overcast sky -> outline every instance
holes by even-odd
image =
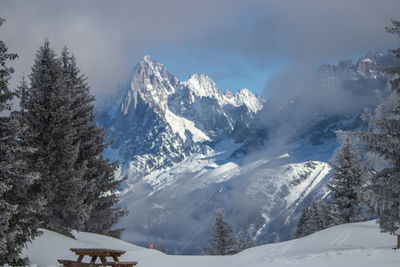
[[[322,63],[336,63],[341,59],[350,58],[354,59],[371,50],[399,47],[399,40],[393,36],[386,34],[384,28],[390,25],[390,19],[400,19],[400,0],[284,0],[266,1],[204,0],[199,1],[181,0],[112,1],[100,0],[71,1],[43,0],[0,0],[0,16],[7,20],[0,29],[0,39],[6,43],[10,50],[18,53],[20,57],[14,64],[16,69],[14,85],[24,73],[29,74],[35,53],[46,37],[58,54],[66,44],[75,55],[82,70],[88,76],[92,92],[99,98],[116,91],[117,86],[125,83],[132,68],[147,53],[163,64],[181,80],[185,80],[194,72],[208,74],[222,90],[229,89],[233,91],[246,87],[253,91],[267,96],[274,88],[268,87],[268,80],[295,66],[306,66],[313,68]]]

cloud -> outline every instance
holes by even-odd
[[[93,91],[97,94],[102,94],[113,89],[126,78],[133,64],[139,60],[148,50],[160,46],[174,46],[193,35],[205,33],[221,16],[232,11],[227,1],[205,1],[199,2],[174,0],[170,1],[128,1],[124,0],[116,2],[102,0],[76,1],[52,1],[48,0],[32,1],[5,1],[0,2],[0,17],[4,17],[7,21],[0,29],[1,37],[12,51],[16,51],[20,57],[15,63],[16,72],[20,77],[24,73],[29,73],[33,62],[35,52],[47,37],[56,51],[60,52],[63,46],[67,45],[77,57],[82,70],[89,76],[89,82]]]
[[[354,0],[350,1],[342,0],[335,1],[317,0],[304,0],[300,1],[253,1],[236,17],[229,18],[225,24],[221,24],[219,30],[213,33],[213,38],[207,39],[209,47],[216,47],[221,50],[235,51],[253,59],[258,59],[268,64],[267,58],[283,58],[288,61],[311,60],[331,60],[338,57],[349,56],[353,54],[375,49],[393,46],[397,41],[391,36],[385,33],[384,27],[390,24],[390,19],[397,19],[400,9],[400,2],[395,0],[376,1],[372,0]]]
[[[237,73],[243,73],[240,69],[261,69],[280,61],[290,65],[295,62],[321,62],[348,57],[358,53],[379,48],[393,47],[398,41],[384,32],[384,27],[399,14],[400,4],[399,0],[360,0],[344,1],[311,0],[293,1],[251,0],[247,1],[225,0],[215,1],[211,0],[195,1],[174,0],[168,1],[161,0],[135,1],[122,0],[117,2],[104,0],[68,1],[41,0],[37,1],[21,1],[3,0],[0,4],[0,16],[8,20],[0,29],[0,37],[12,51],[16,51],[21,57],[15,62],[16,72],[15,79],[19,80],[22,73],[28,74],[33,63],[34,54],[45,38],[49,38],[53,47],[59,52],[65,44],[76,56],[83,72],[87,74],[93,92],[97,95],[102,95],[113,90],[127,79],[132,66],[146,53],[161,54],[163,58],[176,57],[182,73],[201,65],[206,74],[208,69],[221,67],[223,74],[225,70],[235,70],[216,78],[229,79],[229,74],[233,80]],[[225,59],[229,57],[242,59],[236,62]]]

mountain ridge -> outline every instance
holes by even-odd
[[[233,131],[234,125],[238,120],[246,124],[263,106],[263,100],[246,89],[241,90],[231,97],[221,93],[213,80],[204,74],[192,74],[188,81],[180,81],[162,65],[147,55],[134,67],[131,83],[121,103],[119,110],[111,120],[113,125],[110,130],[110,137],[118,139],[112,148],[119,151],[118,159],[122,162],[127,162],[131,160],[131,156],[140,155],[147,157],[157,157],[160,153],[157,148],[173,154],[171,161],[165,158],[149,164],[149,169],[144,173],[149,173],[152,169],[178,162],[191,153],[206,151],[210,148],[210,144],[217,141]],[[139,128],[147,131],[140,131]]]
[[[228,91],[222,93],[214,82],[205,74],[192,74],[188,81],[180,81],[162,65],[150,57],[146,57],[134,67],[130,86],[125,91],[123,100],[114,105],[118,111],[106,119],[111,138],[117,138],[108,153],[121,162],[120,176],[128,177],[121,189],[121,205],[125,205],[133,213],[139,212],[141,217],[129,216],[121,220],[119,226],[127,229],[122,238],[134,243],[146,244],[146,234],[163,240],[165,244],[183,253],[198,253],[198,247],[205,245],[215,210],[223,209],[227,218],[238,230],[243,229],[259,243],[267,243],[291,239],[302,208],[314,200],[326,196],[327,191],[326,184],[330,176],[330,167],[325,161],[331,158],[337,146],[335,131],[341,129],[353,131],[366,126],[361,117],[365,107],[374,107],[378,100],[377,91],[384,92],[389,77],[376,68],[379,62],[391,62],[392,58],[382,55],[368,54],[355,64],[347,59],[335,65],[322,65],[317,72],[315,81],[320,90],[334,90],[348,98],[355,105],[347,110],[332,110],[319,103],[310,110],[307,118],[302,113],[304,106],[310,106],[311,94],[299,95],[286,102],[270,99],[266,101],[243,88],[234,95]]]

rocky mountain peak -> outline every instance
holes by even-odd
[[[147,63],[150,64],[155,64],[153,65],[160,64],[150,56],[149,55],[145,55],[142,60],[142,61]]]
[[[217,86],[213,80],[211,78],[204,74],[192,74],[187,82],[183,82],[183,84],[187,86],[190,90],[192,94],[200,98],[203,97],[217,97],[221,94]]]
[[[344,71],[353,71],[355,66],[354,65],[352,61],[353,60],[341,60],[338,64],[338,69]]]
[[[235,94],[235,98],[236,102],[240,105],[246,105],[249,109],[250,110],[255,113],[262,109],[263,107],[263,100],[252,93],[252,92],[245,88],[244,88],[240,90]]]
[[[377,67],[377,63],[375,57],[372,55],[368,55],[358,60],[358,61],[356,65],[356,72],[365,77],[367,77],[374,73],[376,71]]]
[[[225,94],[225,97],[229,98],[227,99],[232,99],[233,97],[232,92],[228,90],[226,90],[224,96]]]
[[[127,115],[130,108],[137,109],[138,97],[140,97],[147,104],[156,111],[162,113],[166,112],[168,95],[173,94],[178,83],[178,79],[172,74],[162,65],[149,56],[147,55],[134,67],[130,90],[128,90],[127,94],[121,106],[121,113]]]
[[[322,76],[324,79],[327,78],[332,81],[347,80],[370,79],[376,80],[382,78],[382,73],[379,69],[380,66],[394,66],[399,63],[393,55],[376,52],[370,52],[363,57],[362,57],[355,63],[349,59],[345,60],[341,60],[337,65],[325,64],[321,65],[318,70],[318,74]]]
[[[335,71],[335,66],[334,66],[330,64],[323,64],[319,66],[318,71],[320,73],[330,73]]]
[[[120,104],[120,111],[111,119],[112,129],[110,136],[117,139],[112,148],[118,151],[118,159],[122,162],[132,162],[136,167],[129,167],[142,175],[156,169],[165,167],[181,161],[194,153],[201,153],[209,151],[211,145],[233,134],[234,126],[239,122],[247,127],[251,124],[256,114],[263,106],[263,100],[244,88],[234,95],[229,92],[222,94],[213,80],[205,74],[193,74],[187,81],[181,82],[161,64],[149,56],[145,56],[133,69],[131,84],[127,90],[124,98]]]

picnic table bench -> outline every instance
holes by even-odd
[[[75,253],[78,257],[77,261],[60,259],[57,261],[65,267],[78,267],[99,266],[103,266],[124,267],[132,267],[138,263],[135,261],[125,262],[127,261],[119,261],[118,257],[125,253],[125,251],[112,249],[100,248],[71,248],[70,250]],[[85,256],[91,257],[90,262],[84,262],[82,261]],[[111,257],[113,261],[107,261],[107,257]],[[97,258],[99,258],[102,263],[96,263]]]

